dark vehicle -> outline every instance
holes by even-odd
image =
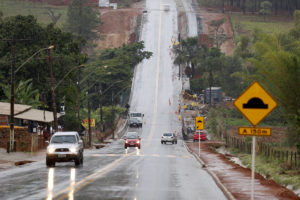
[[[173,133],[164,133],[161,138],[161,144],[164,144],[162,143],[166,144],[166,142],[171,142],[173,145],[174,143],[177,144],[177,136]]]
[[[125,138],[125,150],[128,147],[138,147],[140,150],[141,146],[141,138],[139,137],[137,132],[128,132]]]
[[[139,128],[140,126],[140,124],[137,118],[130,118],[129,121],[129,125],[130,127],[134,127]]]
[[[52,137],[50,142],[47,148],[46,161],[46,165],[49,166],[55,166],[55,162],[75,162],[75,165],[78,165],[83,164],[83,143],[79,136],[80,135],[76,132],[56,132]]]

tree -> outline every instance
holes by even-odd
[[[57,15],[55,15],[55,12],[50,8],[52,7],[48,7],[46,8],[47,10],[46,14],[48,14],[52,21],[55,26],[56,24],[61,17],[63,15],[60,13]]]
[[[223,18],[218,20],[213,20],[210,22],[210,26],[214,27],[212,28],[214,29],[210,31],[210,37],[213,42],[214,46],[217,46],[215,47],[220,48],[222,44],[230,38],[225,33],[224,29],[222,27],[226,20],[227,19]]]
[[[271,2],[267,1],[263,1],[262,3],[261,1],[260,8],[260,12],[259,10],[260,14],[262,14],[264,17],[264,21],[266,21],[266,16],[271,14],[272,4]]]
[[[173,51],[176,56],[175,61],[174,59],[174,64],[181,65],[182,65],[183,63],[184,67],[191,68],[191,77],[193,77],[195,72],[195,65],[197,54],[199,53],[198,51],[200,50],[198,37],[193,37],[189,38],[185,39],[187,40],[182,40],[179,45],[175,46],[174,45]]]
[[[37,108],[42,105],[39,98],[40,95],[38,90],[33,88],[32,81],[32,79],[29,79],[25,81],[20,81],[16,88],[15,89],[15,103],[22,104],[30,105],[35,108]],[[1,86],[5,96],[3,100],[8,101],[9,101],[11,92],[10,89],[10,85],[0,84],[0,86]]]
[[[0,61],[1,65],[0,70],[0,76],[6,77],[10,77],[10,73],[12,57],[11,51],[14,46],[17,57],[16,55],[16,67],[20,66],[21,64],[35,53],[41,51],[16,73],[16,82],[19,83],[32,79],[32,90],[38,90],[38,93],[45,95],[45,99],[49,99],[46,103],[48,108],[52,111],[52,105],[51,98],[46,98],[47,96],[50,97],[49,76],[49,66],[47,60],[48,53],[44,50],[51,45],[55,47],[51,52],[51,56],[53,64],[53,72],[55,80],[58,81],[64,78],[63,82],[55,89],[57,108],[65,98],[67,111],[71,112],[75,111],[76,99],[74,96],[76,90],[74,81],[75,71],[64,77],[70,70],[84,62],[86,55],[81,53],[81,47],[86,43],[83,39],[70,33],[65,32],[51,24],[44,26],[38,24],[36,18],[30,15],[26,16],[17,15],[0,19]],[[8,42],[4,39],[26,39],[18,42],[14,45],[10,42]],[[1,84],[10,86],[9,78],[1,79]],[[0,92],[0,98],[5,99],[4,93]],[[5,90],[2,85],[0,87],[0,91]],[[24,94],[21,92],[15,92],[17,93]],[[32,97],[31,99],[36,99]]]
[[[72,0],[71,4],[69,4],[67,15],[67,25],[66,23],[67,30],[77,35],[81,36],[88,41],[96,39],[98,36],[97,32],[97,28],[102,22],[100,18],[99,17],[100,13],[99,13],[89,5],[87,0]]]
[[[286,35],[274,35],[260,34],[254,46],[254,58],[249,59],[253,63],[257,70],[254,79],[260,81],[272,95],[277,100],[284,110],[286,114],[286,118],[288,121],[290,126],[289,137],[291,144],[300,143],[300,86],[300,47],[299,40],[295,40],[292,36],[299,36],[299,34],[288,36],[291,32],[297,31],[295,29]]]
[[[89,96],[92,106],[91,106],[93,110],[100,108],[98,107],[112,106],[112,94],[114,99],[113,104],[115,105],[120,104],[122,95],[125,93],[129,96],[134,68],[140,62],[151,57],[152,53],[144,50],[144,44],[142,41],[127,45],[124,44],[122,47],[111,49],[109,48],[102,51],[98,57],[96,61],[90,63],[84,70],[82,76],[85,77],[82,81],[89,80]],[[87,85],[83,90],[83,94],[88,90]],[[87,99],[85,97],[85,102]]]

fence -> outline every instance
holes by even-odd
[[[300,164],[300,152],[285,150],[279,150],[278,148],[266,143],[260,142],[258,141],[256,145],[256,153],[264,156],[270,159],[276,160],[280,162],[283,162],[292,167],[297,168]],[[225,135],[226,144],[227,146],[239,149],[240,152],[251,154],[252,148],[252,143],[251,141],[247,141],[243,138],[239,138],[232,136]]]

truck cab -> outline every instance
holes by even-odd
[[[141,127],[142,127],[143,123],[143,120],[144,114],[143,114],[139,112],[130,112],[129,115],[129,120],[132,119],[136,119],[138,122],[138,126]]]

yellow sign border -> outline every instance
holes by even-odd
[[[202,116],[198,116],[196,117],[195,118],[195,128],[196,130],[204,130],[204,117]],[[197,124],[197,118],[201,118],[203,122],[202,124],[201,122],[201,127],[198,129],[197,126],[198,122]]]
[[[233,103],[234,105],[250,123],[254,126],[258,125],[261,121],[267,117],[277,106],[278,105],[276,100],[271,96],[269,92],[267,92],[264,88],[258,81],[254,81],[247,89],[243,91],[241,95],[237,98],[236,99]],[[252,124],[252,120],[249,119],[240,109],[236,104],[236,101],[244,95],[254,84],[258,84],[264,92],[266,92],[269,96],[275,103],[275,104],[274,108],[271,109],[268,114],[263,117],[258,122],[254,124],[253,122]]]

